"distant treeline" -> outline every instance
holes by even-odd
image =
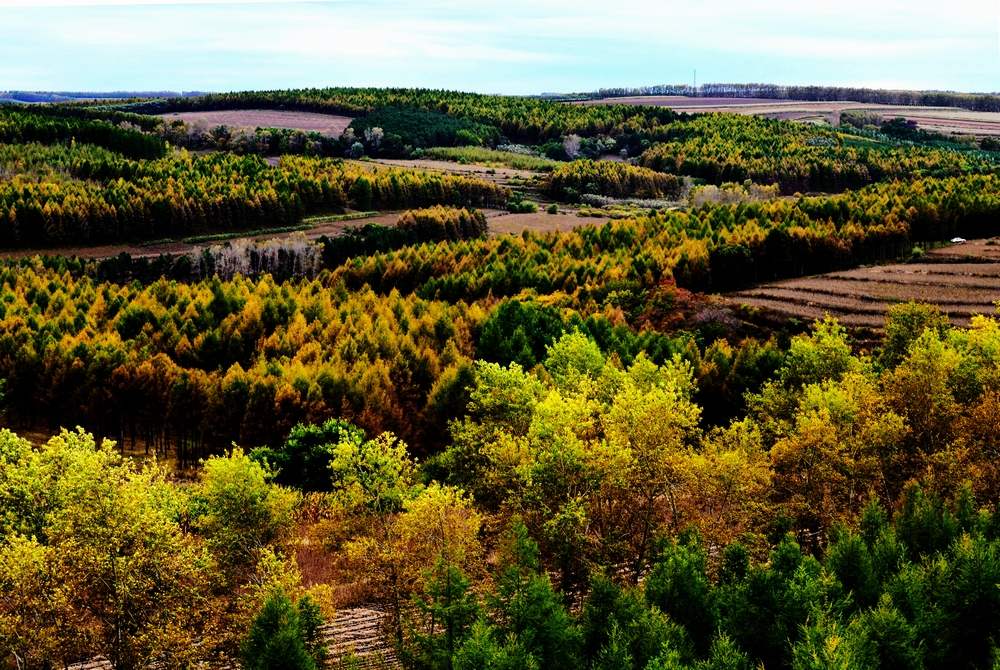
[[[601,88],[591,95],[596,99],[643,96],[677,96],[719,98],[756,98],[803,101],[846,101],[862,103],[908,106],[933,106],[956,107],[974,111],[1000,112],[1000,95],[988,93],[964,93],[948,91],[917,91],[844,87],[804,86],[783,86],[772,84],[751,84],[705,84],[697,88],[684,85],[662,85],[632,88]]]
[[[44,103],[61,102],[77,100],[127,99],[192,97],[205,95],[204,92],[149,91],[143,92],[84,92],[0,91],[0,98],[30,103]]]
[[[111,111],[101,108],[93,108],[75,104],[43,105],[9,104],[1,107],[3,113],[13,112],[40,117],[71,118],[109,123],[120,127],[125,121],[132,126],[131,130],[152,131],[164,123],[162,118],[121,111]]]

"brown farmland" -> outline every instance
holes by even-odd
[[[953,324],[967,326],[973,314],[991,315],[997,311],[994,301],[1000,300],[1000,263],[981,263],[918,263],[859,268],[816,276],[782,281],[739,292],[729,297],[734,302],[765,309],[778,315],[808,319],[821,318],[827,313],[847,325],[881,327],[888,307],[896,303],[914,301],[936,304],[949,315]]]
[[[284,128],[318,132],[337,137],[344,132],[353,119],[349,117],[315,113],[265,110],[222,110],[218,111],[198,111],[167,114],[161,117],[168,121],[180,119],[186,123],[202,119],[206,119],[211,126],[224,125],[237,127]]]
[[[963,243],[951,244],[927,252],[923,258],[924,262],[937,263],[1000,263],[1000,239],[996,238],[980,239],[969,240]]]

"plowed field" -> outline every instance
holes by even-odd
[[[820,318],[828,313],[847,325],[881,327],[889,305],[912,300],[937,304],[950,316],[954,325],[968,325],[972,314],[994,314],[997,310],[994,301],[1000,300],[1000,263],[981,263],[922,263],[860,268],[811,277],[781,281],[736,293],[730,297],[735,302],[768,309],[776,314],[808,319]]]

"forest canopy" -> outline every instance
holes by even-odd
[[[994,315],[974,315],[968,328],[955,328],[939,307],[900,300],[888,306],[883,330],[847,329],[829,316],[804,324],[715,295],[759,283],[867,264],[904,261],[954,237],[993,237],[1000,211],[996,153],[930,136],[891,120],[872,129],[864,117],[837,129],[725,114],[688,115],[650,106],[566,104],[552,100],[428,90],[336,88],[0,108],[0,247],[27,249],[22,258],[0,260],[0,605],[0,668],[54,668],[104,658],[115,669],[360,667],[377,659],[348,650],[336,617],[365,611],[388,663],[414,670],[743,670],[991,668],[1000,656],[1000,324]],[[153,118],[154,113],[248,108],[339,113],[354,119],[341,137]],[[170,255],[114,250],[100,261],[30,252],[51,246],[161,242],[191,235],[205,244]],[[567,228],[565,214],[580,202],[611,220]],[[429,156],[485,166],[413,167]],[[512,219],[535,229],[497,235]]]

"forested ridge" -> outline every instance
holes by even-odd
[[[727,114],[678,115],[653,107],[616,108],[565,105],[522,98],[493,98],[455,93],[434,97],[439,92],[347,89],[341,91],[279,92],[290,108],[306,107],[320,100],[335,106],[347,100],[364,100],[364,116],[356,119],[349,130],[351,138],[322,138],[318,151],[351,153],[355,146],[374,155],[408,157],[416,148],[455,145],[457,132],[467,133],[467,141],[495,147],[507,139],[541,144],[580,135],[587,142],[604,138],[631,157],[639,157],[643,166],[680,175],[700,178],[714,184],[750,179],[759,184],[778,183],[787,194],[797,191],[844,191],[889,178],[945,176],[996,171],[996,155],[956,145],[940,146],[941,141],[914,141],[884,135],[873,137],[848,129],[844,132],[805,126],[793,122]],[[240,153],[303,153],[309,144],[304,134],[295,152],[286,137],[282,145],[268,134],[278,130],[257,129],[256,137],[236,140],[173,132],[172,127],[157,131],[176,142],[201,149],[206,141]],[[214,97],[149,101],[138,104],[205,105],[206,109],[239,108],[272,94],[248,93]],[[62,107],[62,114],[108,115],[108,121],[149,131],[159,119],[111,110]],[[533,120],[541,115],[548,120],[543,127]],[[369,137],[365,133],[377,127],[378,133]],[[493,115],[473,113],[481,108]]]
[[[614,138],[630,157],[643,154],[650,145],[666,143],[646,159],[645,165],[707,179],[714,183],[750,178],[759,183],[780,183],[790,193],[800,189],[837,191],[907,174],[955,174],[996,168],[994,157],[959,151],[904,145],[885,137],[877,142],[790,122],[727,114],[690,114],[674,112],[666,108],[636,105],[568,105],[548,100],[407,89],[319,89],[264,92],[246,92],[139,102],[103,108],[104,113],[124,114],[262,107],[361,115],[352,125],[360,130],[383,124],[390,141],[379,147],[366,142],[366,150],[405,158],[404,147],[454,146],[458,129],[465,127],[478,142],[494,146],[504,139],[538,145],[576,135],[585,138]],[[87,110],[87,114],[100,114],[102,109]]]

